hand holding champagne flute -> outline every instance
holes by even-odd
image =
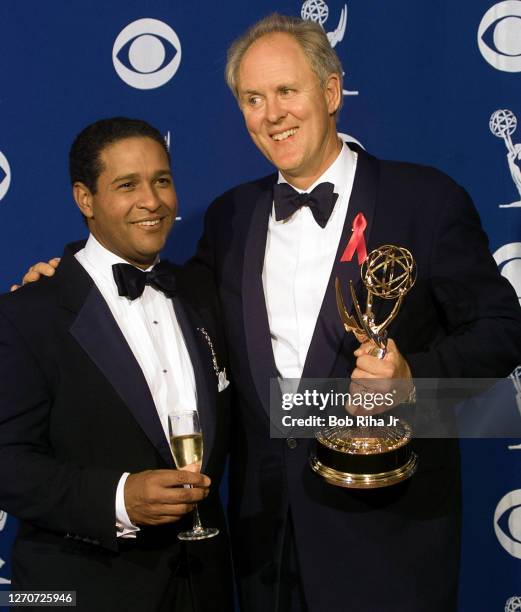
[[[198,413],[194,411],[169,414],[168,420],[170,444],[171,450],[177,469],[200,473],[202,463],[203,451],[203,438]],[[189,531],[179,533],[178,538],[182,540],[198,540],[213,537],[219,533],[218,528],[205,528],[201,525],[197,504],[195,504],[194,511],[193,528]]]

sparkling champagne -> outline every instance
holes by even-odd
[[[186,434],[188,435],[171,436],[170,441],[173,456],[177,469],[187,469],[196,472],[200,471],[201,467],[203,451],[203,441],[201,433]]]

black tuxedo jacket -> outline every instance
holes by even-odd
[[[233,422],[231,476],[231,530],[244,610],[251,612],[275,610],[283,533],[289,512],[293,518],[298,561],[309,612],[366,612],[375,611],[418,612],[456,610],[460,527],[459,463],[457,445],[453,440],[415,440],[420,459],[418,473],[409,481],[383,490],[355,491],[329,486],[309,469],[310,440],[287,441],[269,438],[269,380],[277,377],[261,278],[275,174],[260,180],[237,187],[218,198],[209,209],[194,265],[202,264],[214,272],[220,295],[233,377],[238,395],[238,407]],[[405,356],[415,377],[505,377],[521,359],[521,321],[519,305],[510,284],[499,276],[477,214],[467,194],[448,177],[431,168],[379,160],[358,149],[358,164],[342,238],[305,362],[303,378],[339,378],[351,375],[357,341],[343,330],[335,302],[334,279],[340,277],[348,309],[352,306],[345,290],[349,279],[359,284],[360,272],[357,262],[339,263],[356,214],[362,212],[367,220],[366,238],[368,251],[387,243],[408,247],[417,261],[418,277],[389,333]]]
[[[144,375],[102,296],[72,252],[80,245],[69,245],[54,277],[26,286],[13,294],[0,296],[0,507],[20,519],[20,528],[13,550],[13,588],[77,590],[78,606],[84,610],[133,610],[145,612],[163,609],[179,595],[172,595],[173,576],[180,590],[193,591],[196,611],[233,610],[231,601],[229,550],[218,490],[228,444],[228,390],[218,393],[210,348],[196,328],[206,327],[223,368],[225,355],[214,308],[217,299],[203,277],[186,277],[177,270],[178,295],[172,300],[194,368],[205,447],[202,470],[212,478],[211,494],[200,506],[202,522],[219,527],[222,534],[211,540],[183,545],[176,539],[177,532],[191,525],[191,515],[169,526],[143,528],[135,540],[116,539],[115,516],[115,491],[122,473],[175,466]]]

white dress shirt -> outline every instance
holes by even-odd
[[[150,391],[165,434],[168,440],[168,414],[177,411],[195,411],[197,406],[196,386],[193,368],[185,342],[170,299],[161,292],[150,286],[145,286],[142,296],[134,300],[119,296],[112,270],[113,264],[126,262],[102,246],[91,234],[84,248],[77,253],[75,257],[91,277],[107,303],[115,319],[142,371]],[[116,494],[116,518],[118,525],[118,536],[135,537],[135,531],[140,530],[129,521],[124,502],[124,486],[128,473],[124,473],[120,479]]]
[[[334,208],[326,226],[322,228],[316,222],[309,207],[304,205],[285,221],[276,221],[274,206],[269,221],[262,279],[275,362],[281,378],[301,378],[306,358],[340,241],[347,241],[350,236],[342,236],[343,229],[356,171],[357,155],[344,144],[338,157],[316,182],[305,190],[308,194],[321,182],[331,182],[334,186],[334,192],[338,194]],[[279,172],[278,183],[287,182]],[[301,194],[305,191],[296,188]]]

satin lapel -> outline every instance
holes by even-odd
[[[171,452],[146,380],[139,365],[126,341],[107,304],[98,290],[93,285],[70,330],[71,334],[87,353],[118,393],[146,435],[168,465],[173,466]]]
[[[353,281],[359,290],[360,281],[360,268],[356,256],[349,262],[340,262],[341,257],[351,235],[353,220],[358,213],[363,213],[367,221],[367,227],[364,233],[369,252],[369,242],[375,211],[378,180],[378,161],[360,150],[358,157],[355,178],[340,242],[308,352],[302,378],[328,378],[331,374],[339,352],[355,348],[356,342],[352,333],[346,334],[337,309],[335,287],[335,277],[340,279],[345,305],[349,313],[352,308],[352,301],[349,289],[349,280]]]
[[[197,404],[204,440],[204,446],[202,472],[204,472],[215,441],[216,425],[216,397],[218,381],[213,367],[210,347],[199,330],[204,327],[204,322],[189,304],[177,297],[172,300],[177,319],[181,328],[194,370],[197,392]],[[216,355],[218,364],[221,368],[219,361],[219,355]]]
[[[251,218],[245,245],[242,284],[243,316],[250,369],[258,396],[269,417],[269,380],[278,376],[272,348],[270,330],[262,281],[262,277],[267,237],[269,216],[272,208],[273,198],[271,187],[262,191],[257,199]]]

